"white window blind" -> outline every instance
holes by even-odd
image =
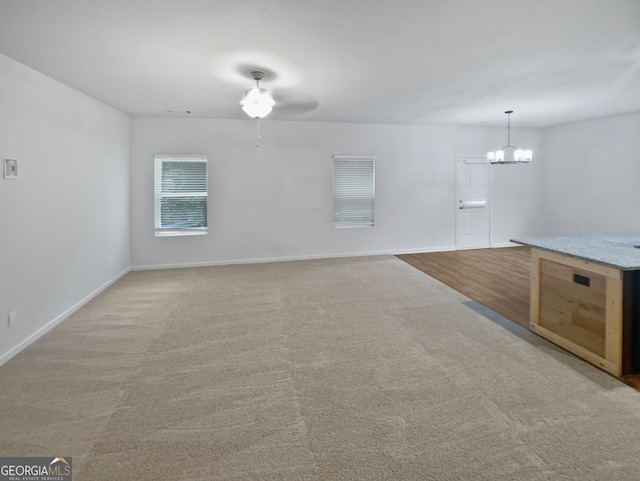
[[[481,161],[466,161],[463,164],[462,201],[462,207],[483,207],[487,205],[489,174],[488,164],[485,159]]]
[[[202,235],[207,233],[207,201],[208,193],[207,156],[155,155],[155,236]]]
[[[334,226],[339,227],[374,226],[375,171],[374,157],[352,156],[333,156],[333,182]]]

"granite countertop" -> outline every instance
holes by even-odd
[[[615,267],[622,270],[640,270],[640,249],[633,246],[640,246],[640,234],[619,234],[615,235],[601,234],[584,234],[580,235],[529,238],[522,240],[512,240],[512,242],[530,246],[536,248],[564,254],[598,263]]]

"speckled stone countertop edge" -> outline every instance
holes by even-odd
[[[590,234],[586,235],[540,237],[524,239],[510,239],[511,242],[532,247],[532,248],[565,255],[575,258],[615,268],[624,271],[631,271],[640,270],[640,249],[636,249],[632,246],[640,243],[640,235],[633,234],[623,235]],[[566,247],[567,242],[578,243],[588,241],[589,246],[580,246],[576,250]],[[553,243],[554,241],[561,245],[557,246],[541,245],[540,242]],[[589,253],[580,251],[590,250]]]

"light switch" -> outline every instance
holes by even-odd
[[[4,158],[4,179],[18,179],[18,163],[17,159]]]

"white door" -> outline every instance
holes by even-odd
[[[489,202],[490,194],[490,165],[484,157],[459,157],[457,170],[458,174],[458,198],[457,221],[457,249],[485,248],[490,246],[490,206]]]

